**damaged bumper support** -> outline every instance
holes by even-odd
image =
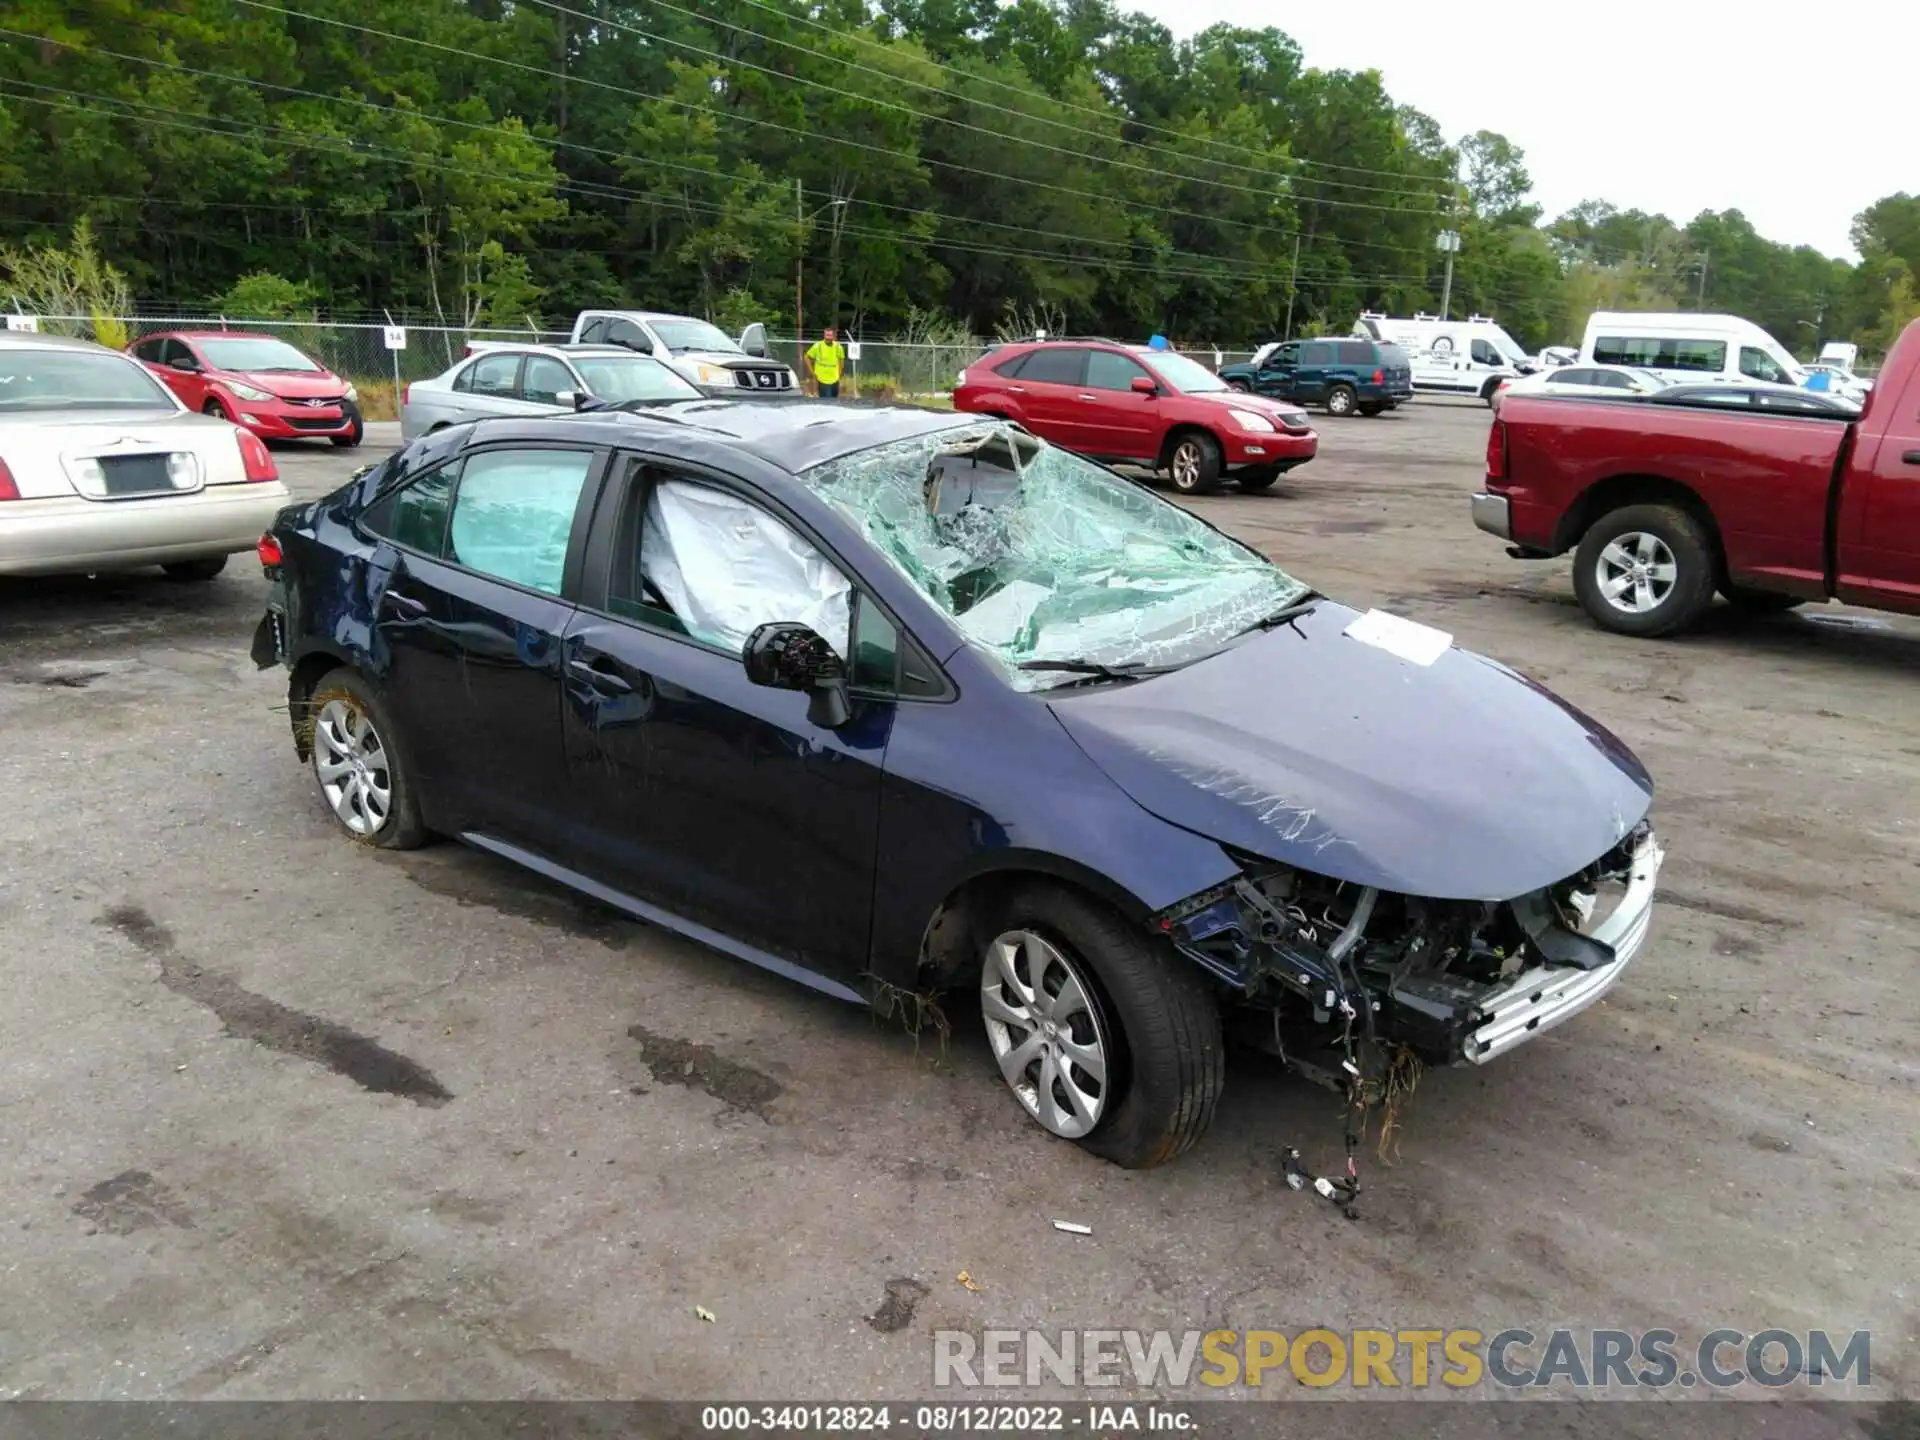
[[[1337,1084],[1362,1079],[1396,1049],[1408,1048],[1429,1064],[1486,1063],[1576,1015],[1609,991],[1645,944],[1663,850],[1644,823],[1604,856],[1560,883],[1502,902],[1446,901],[1392,894],[1242,857],[1245,877],[1156,915],[1151,923],[1181,951],[1239,992],[1247,1037],[1273,1050],[1309,1076]]]

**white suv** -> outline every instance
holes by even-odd
[[[654,357],[710,395],[741,396],[744,391],[763,396],[795,396],[801,392],[793,369],[769,357],[764,325],[749,325],[737,342],[709,322],[694,317],[643,311],[588,310],[578,314],[571,336],[572,343],[617,345]]]

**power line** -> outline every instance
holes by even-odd
[[[405,106],[387,105],[350,96],[341,96],[225,72],[208,70],[73,42],[57,42],[51,37],[0,27],[0,35],[42,43],[63,44],[68,48],[164,70],[255,87],[306,98],[474,130],[495,132],[496,125],[439,115]],[[1135,242],[959,217],[946,212],[866,200],[849,202],[877,209],[944,222],[968,224],[1067,241],[1071,244],[1123,249],[1131,253]],[[551,138],[527,131],[524,138],[544,146],[688,173],[733,184],[751,183],[751,178],[654,157],[641,156]],[[1169,247],[1168,255],[1221,266],[1269,271],[1271,263],[1237,257],[1214,256]],[[1297,272],[1310,277],[1324,272],[1311,271]],[[1403,275],[1379,278],[1408,279],[1418,277]]]
[[[713,114],[694,103],[496,56],[489,56],[453,46],[259,0],[234,0],[239,4],[398,42],[420,46],[525,72],[549,79],[607,91],[630,99],[662,103],[696,113]],[[911,156],[915,163],[1073,196],[1104,204],[1287,236],[1294,234],[1259,222],[1230,219],[994,171],[924,155]],[[880,155],[896,161],[903,157],[894,149],[842,136],[826,136],[739,111],[728,116],[729,121],[788,134],[814,145],[823,142]],[[1402,215],[1418,214],[1401,207],[1357,206]],[[1307,198],[1309,204],[1340,205],[1344,203]]]
[[[1195,182],[1255,195],[1270,195],[1270,188],[1236,184],[1187,175],[999,131],[860,92],[849,97],[874,106],[901,112],[925,122],[949,125],[1000,140],[1184,183]],[[790,82],[841,94],[837,87],[805,76],[793,75],[620,21],[571,8],[557,0],[531,0],[535,4],[598,26],[623,31],[735,67],[741,67]],[[905,84],[937,95],[952,96],[949,91],[853,61],[690,10],[666,0],[650,0],[654,7],[684,15],[702,24],[717,27],[841,65],[895,85]],[[1286,163],[1284,157],[1270,157],[1267,168],[1222,162],[1161,146],[1134,145],[1161,151],[1189,164],[1196,162],[1241,171],[1287,182],[1297,177],[1272,174],[1272,166]],[[980,105],[1022,119],[1056,125],[1072,134],[1127,148],[1127,142],[1121,137],[1038,117],[990,102],[966,99],[968,105]],[[1348,188],[1436,198],[1436,192],[1393,189],[1339,181]],[[1345,203],[1359,206],[1359,202],[1325,202],[1330,204]]]
[[[764,0],[743,0],[748,4],[787,20],[869,48],[886,51],[886,44],[851,29],[843,30],[807,16],[794,14]],[[988,76],[976,75],[927,56],[923,62],[961,79],[1030,97],[1031,93],[1016,85]],[[1307,167],[1338,170],[1406,179],[1402,172],[1297,158],[1291,162]],[[1109,112],[1056,97],[1045,96],[1046,102],[1060,108],[1102,118],[1111,118]],[[1142,129],[1179,138],[1188,138],[1179,131],[1133,117],[1126,117],[1127,122]],[[1261,155],[1261,151],[1237,143],[1206,137],[1204,143],[1250,155]],[[1044,116],[1017,112],[1042,123],[1064,124]],[[1451,189],[1454,181],[1435,181]]]

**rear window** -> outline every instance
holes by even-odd
[[[1368,341],[1339,342],[1335,347],[1337,363],[1356,366],[1370,366],[1375,363],[1374,348]]]
[[[1727,351],[1726,342],[1704,340],[1651,337],[1603,337],[1596,337],[1592,359],[1595,363],[1659,369],[1719,373],[1725,370]]]
[[[1410,368],[1410,360],[1406,352],[1396,345],[1383,344],[1378,347],[1379,364],[1389,368]]]
[[[170,393],[158,384],[142,365],[128,357],[107,352],[60,348],[8,347],[0,350],[0,413],[9,414],[44,410],[145,409],[172,412],[178,408]]]

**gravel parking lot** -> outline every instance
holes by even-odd
[[[1218,495],[1197,507],[1337,598],[1412,615],[1548,684],[1632,744],[1659,782],[1654,814],[1670,850],[1652,943],[1605,1005],[1487,1069],[1426,1074],[1389,1167],[1367,1150],[1359,1223],[1283,1184],[1284,1144],[1331,1168],[1340,1150],[1336,1101],[1254,1057],[1236,1057],[1212,1134],[1175,1166],[1128,1174],[1043,1135],[1005,1093],[973,1015],[942,1045],[596,907],[461,846],[378,854],[338,835],[289,745],[281,672],[255,673],[245,654],[264,588],[250,556],[208,586],[144,577],[0,583],[1,1234],[0,1397],[849,1397],[927,1393],[934,1328],[1555,1326],[1871,1330],[1877,1395],[1920,1386],[1920,1006],[1914,995],[1920,928],[1920,625],[1837,608],[1745,623],[1721,608],[1699,635],[1658,643],[1602,635],[1574,605],[1565,563],[1521,564],[1468,524],[1488,418],[1480,406],[1428,402],[1380,420],[1325,421],[1321,457],[1263,496]],[[398,436],[373,425],[367,450],[278,452],[296,495],[318,496]]]

